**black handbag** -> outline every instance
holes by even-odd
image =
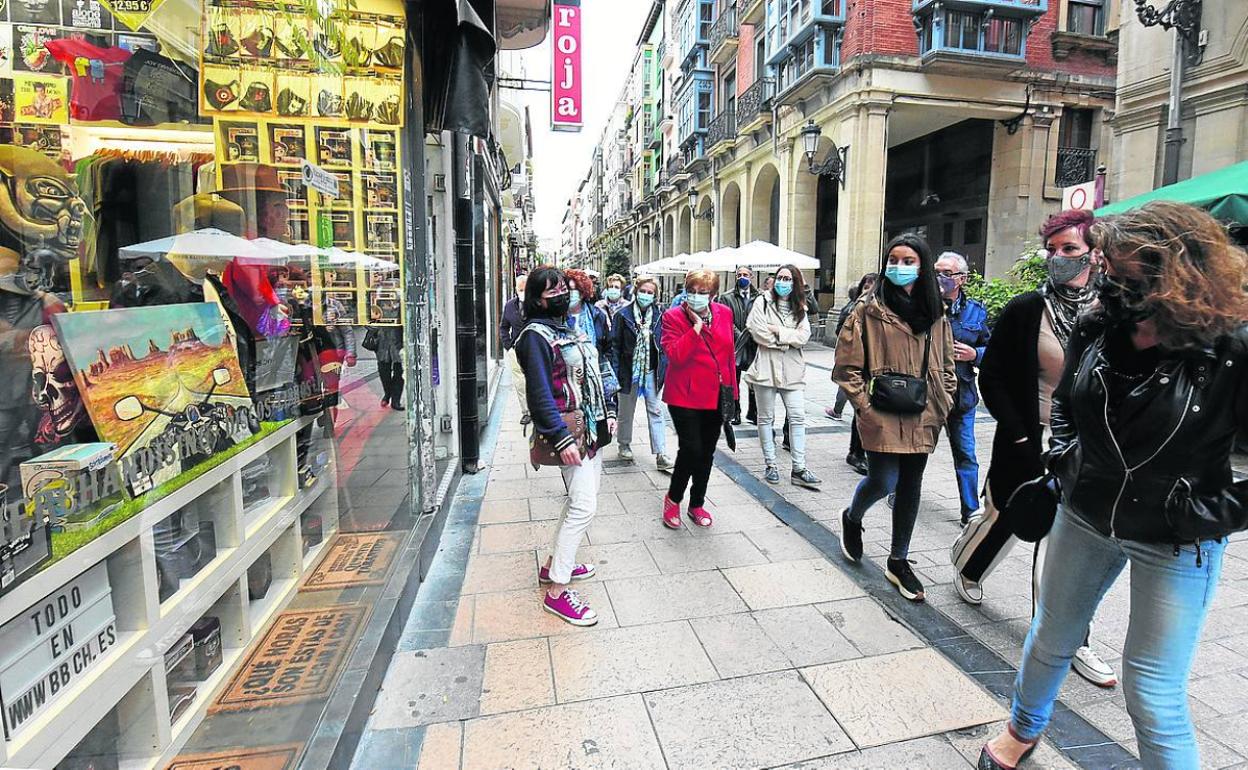
[[[882,412],[896,414],[921,414],[927,406],[928,394],[927,376],[928,372],[931,337],[931,329],[926,332],[920,377],[902,373],[888,372],[872,376],[870,374],[868,331],[869,322],[864,311],[862,323],[862,330],[864,362],[864,372],[870,377],[867,387],[869,401],[872,407]]]
[[[1047,535],[1053,524],[1061,494],[1061,484],[1055,475],[1050,473],[1025,482],[1016,489],[1000,512],[1009,530],[1021,541],[1035,543]]]
[[[379,346],[379,338],[377,330],[373,328],[369,328],[366,332],[361,345],[364,349],[374,352],[376,352]]]
[[[736,409],[736,402],[733,388],[724,382],[720,365],[707,336],[701,336],[714,362],[719,383],[718,393],[717,410],[724,429],[725,441],[731,450],[735,452],[736,448],[735,434],[731,425]],[[711,326],[707,323],[706,331],[710,332]]]

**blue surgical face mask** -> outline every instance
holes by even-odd
[[[774,290],[777,296],[784,298],[789,296],[793,289],[793,284],[792,280],[777,280],[774,284]]]
[[[604,290],[604,295],[606,299],[612,302],[618,301],[622,294],[622,290],[618,288],[612,287]]]
[[[888,265],[885,271],[885,277],[896,286],[903,287],[913,284],[918,279],[919,273],[919,267],[916,265],[906,265],[898,264],[896,265]]]
[[[751,283],[751,278],[746,276],[741,276],[737,278],[737,284],[738,288],[742,289],[746,289],[750,287]]]
[[[569,305],[572,307],[578,307],[581,302],[581,296],[579,290],[575,289],[571,289],[568,293],[569,297]]]
[[[636,301],[639,306],[644,309],[649,307],[654,302],[654,294],[647,292],[638,292],[636,295]]]
[[[693,310],[700,312],[708,308],[710,303],[710,296],[703,294],[687,294],[685,301]]]

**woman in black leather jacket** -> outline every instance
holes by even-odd
[[[1200,764],[1186,696],[1187,680],[1200,631],[1220,573],[1227,535],[1248,527],[1248,482],[1234,482],[1229,461],[1237,430],[1248,426],[1248,256],[1230,243],[1223,228],[1205,212],[1182,204],[1154,202],[1122,215],[1096,221],[1091,230],[1092,243],[1103,251],[1107,268],[1099,283],[1099,307],[1075,329],[1068,346],[1065,371],[1053,398],[1051,445],[1045,462],[1061,482],[1062,500],[1052,529],[1037,613],[1025,643],[1008,730],[985,746],[978,765],[985,770],[1013,767],[1031,751],[1048,722],[1060,687],[1096,606],[1129,562],[1131,569],[1130,619],[1122,663],[1123,686],[1144,767],[1195,770]]]

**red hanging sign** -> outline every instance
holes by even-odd
[[[580,131],[582,124],[581,22],[581,0],[556,0],[552,5],[553,23],[553,40],[551,125],[553,130],[568,131]]]

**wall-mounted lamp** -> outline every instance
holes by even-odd
[[[830,140],[831,147],[824,159],[817,163],[815,159],[822,136],[821,130],[811,118],[801,130],[801,134],[805,156],[807,160],[809,173],[819,176],[826,176],[838,182],[843,190],[847,173],[847,166],[848,146],[838,148],[836,144]]]
[[[697,203],[699,195],[696,190],[690,187],[688,194],[689,205],[691,210],[692,219],[713,220],[714,214],[714,209],[713,205],[708,206],[706,211],[701,214],[697,213]]]

